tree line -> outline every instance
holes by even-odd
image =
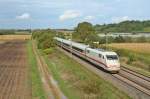
[[[106,24],[100,25],[98,24],[94,26],[95,30],[98,32],[104,32],[102,33],[109,32],[126,32],[124,33],[130,32],[134,32],[132,33],[137,32],[150,32],[150,20],[144,21],[137,21],[133,20],[131,21],[125,21],[118,23],[110,24]]]
[[[12,35],[17,34],[21,35],[24,34],[30,34],[31,33],[31,29],[0,29],[0,35],[5,35],[14,34]]]
[[[150,42],[150,37],[143,37],[145,36],[139,37],[131,37],[125,36],[127,37],[123,36],[119,36],[121,35],[115,37],[109,36],[109,32],[111,31],[112,33],[113,31],[109,29],[108,28],[108,31],[106,27],[106,30],[100,32],[108,33],[108,36],[102,37],[98,36],[99,32],[98,33],[96,29],[94,28],[97,26],[95,26],[90,23],[86,22],[81,22],[83,23],[79,23],[72,34],[72,39],[75,41],[83,43],[88,44],[92,47],[93,47],[97,44],[103,44],[107,42],[108,43],[124,43],[139,42],[141,43],[146,42]],[[135,30],[140,28],[140,26],[142,27],[146,27],[150,26],[150,21],[142,21],[144,22],[136,21],[125,21],[118,24],[119,27],[119,24],[123,24],[127,24],[125,25],[124,26],[126,27],[123,27],[123,25],[122,26],[122,28],[120,25],[120,31],[116,31],[119,32],[125,31],[127,32],[131,31],[133,29]],[[112,25],[108,24],[109,25],[103,25],[107,27],[114,27],[115,27],[115,25],[113,26],[113,23]],[[137,24],[139,25],[134,25]],[[126,29],[127,28],[129,29]],[[141,29],[142,31],[142,28]]]
[[[11,34],[15,34],[15,30],[11,29],[6,29],[8,30],[2,29],[0,31],[0,35],[6,35]]]
[[[95,26],[88,22],[82,22],[78,24],[76,28],[75,26],[74,32],[68,34],[71,36],[68,38],[66,38],[66,34],[65,36],[62,32],[57,32],[54,30],[50,29],[36,30],[32,31],[32,38],[36,40],[37,41],[37,45],[39,49],[43,49],[44,50],[48,48],[54,47],[55,46],[55,42],[54,38],[55,36],[68,39],[72,39],[74,41],[90,45],[91,47],[95,47],[95,45],[99,44],[103,44],[107,42],[108,43],[122,43],[129,42],[127,43],[132,42],[150,42],[150,38],[146,37],[140,37],[136,38],[128,37],[119,36],[115,37],[108,36],[106,39],[106,37],[102,37],[98,36],[97,30],[94,28],[98,25]],[[138,23],[138,24],[142,22],[130,21],[132,22],[126,21],[124,22],[118,23],[121,24],[134,23]],[[149,21],[145,21],[141,24],[144,24],[145,28],[147,26],[150,26]],[[106,26],[110,27],[110,25],[104,25],[104,26],[108,27]],[[122,30],[122,31],[126,31],[124,30],[126,29]],[[133,28],[133,26],[130,27]],[[127,24],[126,26],[128,27]],[[108,29],[107,32],[109,31]],[[135,25],[134,27],[136,27]],[[119,32],[118,30],[117,32]],[[113,28],[113,25],[112,26]]]

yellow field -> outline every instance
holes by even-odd
[[[136,52],[145,53],[150,53],[150,43],[114,43],[109,45],[111,47],[113,47],[119,49],[124,49],[131,50]]]
[[[31,39],[31,35],[0,35],[0,40],[26,40]]]

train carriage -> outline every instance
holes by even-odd
[[[118,56],[115,52],[107,51],[101,49],[97,49],[87,48],[86,51],[86,55],[88,60],[93,63],[97,65],[102,67],[103,68],[108,71],[119,71],[120,69],[120,65]]]
[[[113,71],[119,71],[120,69],[119,57],[118,56],[115,52],[102,50],[103,49],[95,49],[91,48],[87,45],[81,44],[82,43],[77,43],[72,41],[60,38],[55,37],[55,39],[56,39],[58,43],[57,44],[66,50],[70,51],[70,52],[75,54],[95,64],[103,68],[108,71],[112,72]]]

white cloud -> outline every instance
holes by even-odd
[[[131,19],[127,16],[122,16],[124,17],[114,17],[113,16],[112,21],[116,23],[128,20],[129,20]]]
[[[92,16],[87,16],[83,19],[86,20],[92,20],[96,17]]]
[[[62,21],[68,20],[69,19],[73,19],[78,17],[82,14],[78,11],[74,10],[69,10],[65,11],[62,15],[59,16],[59,20]]]
[[[18,19],[30,19],[31,17],[29,13],[24,13],[21,15],[15,17]]]

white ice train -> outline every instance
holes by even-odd
[[[98,66],[99,66],[110,72],[118,72],[120,69],[120,64],[118,56],[115,52],[102,50],[103,49],[95,49],[91,48],[87,45],[86,45],[79,43],[78,43],[68,40],[56,37],[54,38],[58,41],[57,42],[58,45],[66,50],[67,50],[85,59],[97,65]]]

